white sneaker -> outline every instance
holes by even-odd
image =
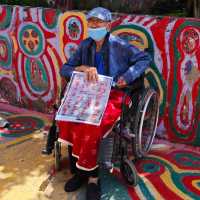
[[[3,128],[7,125],[9,125],[9,122],[5,119],[1,117],[0,118],[0,128]]]

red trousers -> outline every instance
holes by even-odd
[[[75,123],[63,121],[58,121],[59,131],[59,138],[70,145],[72,145],[72,155],[78,159],[76,164],[77,168],[88,171],[96,169],[98,166],[97,162],[99,146],[101,138],[106,136],[112,129],[115,123],[118,119],[121,113],[121,105],[123,93],[124,92],[120,91],[112,90],[109,98],[108,103],[101,122],[100,126],[91,125],[80,123]]]

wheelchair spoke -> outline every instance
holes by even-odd
[[[150,149],[154,138],[157,125],[159,107],[158,102],[158,96],[156,92],[154,90],[150,89],[146,89],[143,93],[143,94],[138,105],[138,110],[136,113],[135,117],[135,121],[132,126],[133,132],[135,132],[136,136],[136,137],[133,141],[133,145],[134,153],[136,154],[136,158],[140,158],[146,155],[146,154]]]
[[[141,146],[142,144],[142,149],[144,149],[144,151],[148,151],[149,145],[151,144],[152,132],[153,132],[155,127],[154,124],[155,126],[155,120],[156,114],[155,107],[156,109],[154,99],[152,98],[149,103],[146,111],[144,117],[143,128],[142,133],[143,135],[141,143],[142,143]]]

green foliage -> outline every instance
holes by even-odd
[[[180,0],[160,0],[152,7],[151,12],[152,14],[161,15],[167,15],[182,16],[186,14],[185,12],[186,10],[186,1]]]
[[[44,0],[0,0],[0,4],[15,5],[25,6],[38,7],[47,7],[48,5],[46,1]]]
[[[107,8],[113,12],[131,13],[131,12],[133,8],[134,7],[132,3],[125,3],[124,1],[120,0],[73,0],[73,9],[82,10],[89,10],[95,7],[100,6]],[[133,1],[134,3],[134,0]]]
[[[93,8],[98,6],[102,6],[107,8],[113,12],[123,13],[138,14],[161,15],[165,15],[180,16],[184,17],[185,16],[193,17],[193,6],[191,6],[191,10],[188,6],[188,2],[192,5],[193,0],[71,0],[72,6],[70,9],[76,10],[89,10]],[[47,4],[47,0],[0,0],[0,4],[16,5],[36,7],[50,7],[52,6]],[[64,0],[59,0],[54,7],[54,8],[58,8],[64,11],[70,8],[65,8],[64,3],[63,5]]]
[[[73,9],[82,10],[89,10],[93,8],[98,6],[102,6],[107,8],[113,12],[141,14],[160,15],[170,15],[181,16],[185,16],[187,15],[186,10],[187,12],[187,0],[151,0],[153,1],[147,0],[96,0],[73,0]]]

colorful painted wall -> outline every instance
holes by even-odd
[[[53,104],[57,102],[61,86],[61,79],[59,75],[59,70],[62,65],[76,49],[81,40],[87,37],[87,26],[84,14],[79,12],[68,12],[62,13],[53,9],[13,7],[2,5],[0,7],[0,101],[6,101],[14,105],[44,112],[51,112]],[[163,130],[167,131],[169,138],[173,141],[200,145],[200,19],[179,18],[147,16],[121,15],[116,15],[112,25],[112,33],[125,39],[142,49],[146,50],[152,55],[153,61],[150,68],[146,71],[147,77],[145,81],[146,85],[151,85],[160,92],[160,115],[159,130]]]

